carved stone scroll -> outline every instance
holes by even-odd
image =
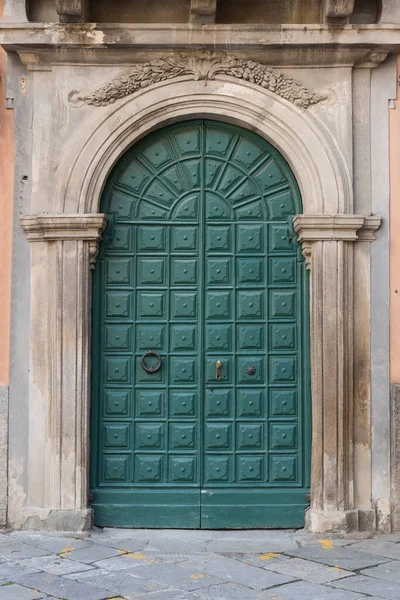
[[[190,76],[197,80],[213,80],[219,75],[223,75],[244,80],[273,92],[297,106],[304,109],[327,98],[328,93],[314,93],[293,79],[284,75],[278,71],[255,61],[239,59],[222,54],[205,53],[200,55],[178,55],[145,63],[136,64],[128,71],[114,78],[109,82],[93,91],[84,91],[74,90],[69,95],[69,101],[77,106],[83,105],[106,106],[139,90],[163,81],[185,76]]]

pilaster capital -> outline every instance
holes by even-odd
[[[366,241],[373,241],[375,238],[375,233],[381,224],[381,217],[377,216],[367,216],[347,214],[337,214],[335,215],[297,215],[293,220],[293,226],[295,231],[298,235],[298,240],[302,245],[302,252],[306,260],[307,268],[310,269],[312,254],[312,250],[314,242],[323,241],[340,241],[345,242]]]
[[[89,260],[92,269],[94,266],[103,232],[106,229],[108,221],[104,214],[38,214],[20,217],[21,225],[25,232],[29,242],[45,242],[64,241],[71,240],[88,242],[89,248]]]

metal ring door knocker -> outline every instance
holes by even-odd
[[[141,358],[141,365],[144,370],[149,374],[151,375],[157,372],[161,369],[162,364],[162,360],[160,356],[156,352],[152,351],[148,351],[148,352],[144,354]],[[150,356],[154,356],[157,357],[158,361],[157,365],[153,367],[147,367],[145,363],[145,359]]]

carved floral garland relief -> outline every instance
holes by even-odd
[[[205,53],[201,55],[177,55],[144,63],[135,64],[130,70],[115,77],[107,83],[93,91],[75,90],[71,91],[68,97],[70,102],[76,106],[88,105],[99,106],[106,106],[139,90],[161,82],[184,76],[191,76],[196,80],[213,80],[218,74],[248,81],[269,90],[299,107],[306,109],[310,106],[328,98],[328,93],[314,93],[293,79],[272,68],[255,61],[238,59],[222,54]]]

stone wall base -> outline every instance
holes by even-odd
[[[7,468],[8,458],[8,414],[9,388],[6,386],[0,386],[0,527],[5,527],[7,522],[7,506],[8,484],[8,472]]]
[[[23,512],[20,529],[27,530],[32,530],[58,532],[65,534],[73,534],[89,532],[92,528],[93,524],[93,509],[77,510],[58,510],[46,509],[38,507],[28,507],[23,509]]]
[[[306,528],[310,531],[315,533],[334,532],[342,533],[360,531],[358,532],[372,533],[376,532],[376,511],[373,509],[353,509],[338,511],[323,511],[310,508],[306,514]]]

